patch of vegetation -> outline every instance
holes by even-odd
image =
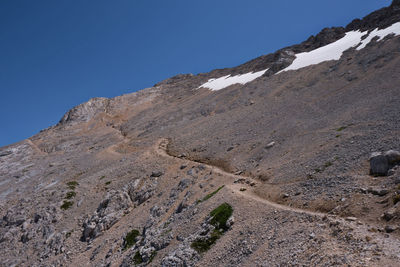
[[[197,205],[198,204],[205,201],[209,199],[219,192],[224,186],[223,184],[222,187],[221,185],[218,189],[207,195],[202,199],[197,201]]]
[[[108,181],[104,184],[106,185],[110,185],[111,183],[111,181]]]
[[[67,182],[67,186],[68,186],[70,190],[75,190],[76,186],[80,185],[77,183],[79,182],[73,181],[69,181],[71,182]]]
[[[210,216],[212,216],[211,223],[217,230],[221,229],[225,231],[229,229],[226,225],[227,220],[230,218],[233,212],[233,208],[227,203],[223,203],[218,207],[212,211],[211,210]]]
[[[70,208],[71,206],[72,208],[73,202],[71,201],[64,201],[62,205],[60,207],[61,209],[66,210]]]
[[[166,221],[168,222],[165,222],[163,227],[164,229],[168,227],[171,222],[170,221]]]
[[[99,178],[101,180],[105,178],[107,176],[104,175]]]
[[[134,229],[127,233],[127,234],[124,239],[124,243],[123,250],[125,250],[133,246],[136,242],[136,239],[139,235],[140,237],[140,232],[136,229]]]
[[[169,229],[165,231],[162,233],[162,236],[167,236],[172,230],[173,229]]]
[[[150,256],[149,259],[149,263],[151,263],[156,256],[157,255],[157,251],[153,251]]]
[[[73,230],[70,230],[72,231],[67,232],[65,236],[67,238],[69,238],[72,234]]]
[[[72,191],[68,192],[67,193],[65,199],[71,199],[75,197],[76,196],[76,192]]]
[[[400,195],[398,194],[397,194],[393,196],[393,203],[394,205],[398,203],[400,200]]]
[[[142,256],[141,256],[139,251],[137,251],[134,256],[133,259],[134,264],[138,264],[136,265],[143,263],[143,261]]]
[[[324,168],[327,168],[333,165],[333,163],[329,161],[324,164]]]
[[[345,126],[339,127],[341,128],[336,129],[336,131],[340,132],[348,128],[349,127],[354,125],[355,124],[351,123]]]
[[[211,236],[207,239],[198,239],[192,242],[191,247],[197,251],[199,253],[203,253],[209,250],[211,246],[215,244],[218,239],[222,236],[222,233],[217,230],[214,230],[211,234]]]
[[[215,209],[211,211],[210,216],[212,216],[210,223],[215,227],[214,231],[211,234],[209,238],[205,239],[201,238],[196,240],[192,242],[191,247],[197,251],[197,252],[201,253],[205,252],[210,249],[211,246],[216,243],[217,240],[229,229],[226,224],[228,220],[231,216],[233,212],[233,208],[227,203],[223,203]]]
[[[319,168],[315,168],[314,170],[317,174],[318,173],[325,171],[325,169],[333,165],[334,164],[330,161],[326,161],[328,162],[325,162],[323,166]]]

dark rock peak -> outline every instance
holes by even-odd
[[[391,6],[389,7],[393,7],[391,8],[396,7],[398,7],[396,8],[400,7],[400,0],[393,0]]]
[[[357,30],[364,31],[370,31],[377,28],[382,29],[387,27],[395,23],[400,21],[400,0],[394,0],[390,6],[378,10],[373,12],[362,19],[356,19],[346,26],[345,31],[353,31]]]

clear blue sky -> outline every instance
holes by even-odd
[[[231,67],[291,44],[298,43],[319,32],[323,27],[344,26],[354,18],[361,17],[376,9],[389,5],[391,0],[338,0],[332,1],[310,0],[301,1],[289,0],[270,1],[264,0],[192,0],[67,0],[63,1],[45,0],[0,0],[0,147],[30,137],[42,129],[55,124],[67,110],[93,97],[112,97],[149,87],[164,79],[177,74],[206,72],[216,68]]]

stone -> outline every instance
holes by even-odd
[[[388,172],[389,168],[389,163],[387,157],[382,154],[383,153],[377,152],[373,152],[375,153],[372,153],[369,160],[370,162],[370,175],[379,176],[386,176]]]
[[[385,227],[385,232],[388,233],[389,233],[393,232],[397,230],[397,227],[388,225]]]
[[[151,175],[151,177],[159,177],[163,175],[163,172],[161,171],[153,171]]]
[[[13,153],[12,151],[1,151],[0,153],[0,157],[8,156],[9,155]]]
[[[272,148],[275,144],[275,142],[273,141],[269,143],[264,147],[267,149]]]
[[[345,219],[348,221],[355,221],[358,219],[355,217],[346,217]]]
[[[392,210],[388,210],[390,211],[386,211],[382,216],[383,219],[387,221],[390,221],[393,217],[394,219],[394,211]]]
[[[380,188],[369,188],[368,191],[368,193],[370,193],[374,195],[383,196],[384,196],[389,193],[389,190],[388,189]]]

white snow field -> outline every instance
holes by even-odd
[[[359,46],[355,49],[360,50],[365,48],[368,43],[375,37],[379,37],[378,41],[382,40],[385,37],[390,34],[400,35],[400,22],[399,22],[392,25],[387,28],[379,30],[377,29],[373,30],[363,41],[362,37],[368,33],[367,31],[363,32],[357,31],[353,31],[347,32],[345,36],[337,41],[309,52],[300,53],[295,55],[296,57],[292,64],[286,68],[278,72],[277,74],[286,71],[291,70],[295,70],[312,65],[331,60],[338,60],[342,56],[343,52],[352,47]]]
[[[254,80],[263,75],[268,69],[260,71],[248,73],[234,76],[229,75],[214,79],[209,79],[207,83],[202,84],[199,88],[204,87],[202,88],[207,88],[213,91],[216,91],[227,87],[231,85],[240,83],[241,84],[245,84]]]
[[[335,60],[339,60],[345,50],[354,47],[358,50],[365,48],[367,44],[371,42],[374,37],[379,37],[378,42],[388,35],[393,34],[396,36],[400,34],[400,21],[384,29],[380,30],[376,29],[370,32],[351,31],[346,33],[344,37],[332,43],[309,52],[300,53],[295,55],[296,57],[290,66],[276,73],[278,74],[285,71],[291,70],[295,70],[326,61]],[[245,84],[254,80],[263,75],[268,69],[257,72],[252,72],[234,76],[228,75],[218,78],[210,79],[199,87],[207,88],[213,91],[220,90],[234,84]],[[369,35],[364,39],[361,38],[367,34]]]

